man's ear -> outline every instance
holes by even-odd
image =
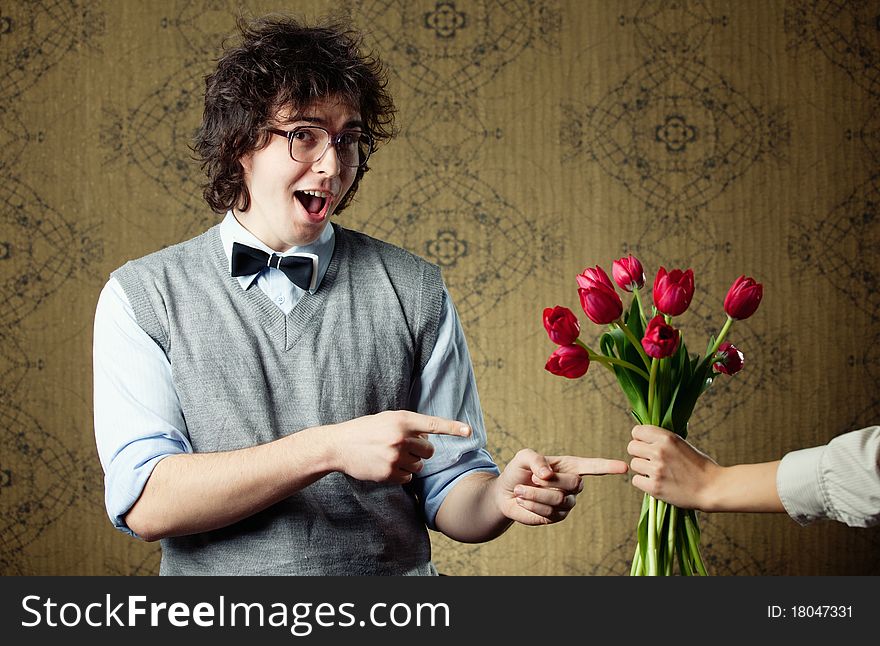
[[[238,160],[244,171],[245,177],[250,176],[251,174],[253,153],[251,152],[242,156]]]

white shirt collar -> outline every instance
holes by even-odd
[[[233,243],[238,242],[261,250],[270,254],[277,253],[239,223],[232,212],[229,210],[219,226],[219,232],[227,260],[227,265],[231,274],[231,260]],[[315,286],[315,290],[319,287],[331,259],[335,245],[334,232],[333,226],[329,222],[317,240],[311,244],[293,247],[278,255],[285,256],[300,253],[314,254],[318,256],[318,276]],[[249,275],[236,277],[243,290],[247,290],[260,273],[256,273]]]

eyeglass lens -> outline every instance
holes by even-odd
[[[318,160],[327,149],[330,139],[329,133],[321,128],[305,126],[294,130],[290,136],[290,155],[296,161],[307,163],[312,163]],[[343,165],[351,167],[357,167],[366,161],[370,151],[370,137],[365,133],[358,131],[345,131],[336,135],[334,145],[338,158]]]

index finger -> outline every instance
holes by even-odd
[[[638,425],[633,428],[631,433],[633,438],[648,443],[653,443],[661,439],[665,435],[671,434],[671,432],[659,427],[651,425]]]
[[[628,466],[626,462],[614,459],[579,457],[581,456],[555,456],[547,458],[559,473],[568,473],[580,475],[591,475],[622,474],[628,472]]]
[[[471,430],[468,425],[457,421],[439,417],[426,415],[418,413],[409,412],[406,421],[406,429],[411,432],[417,434],[427,433],[432,434],[442,434],[467,437],[471,435]]]

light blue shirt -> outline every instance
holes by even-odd
[[[112,276],[102,291],[96,308],[93,351],[94,369],[94,417],[97,448],[105,476],[105,506],[115,527],[134,536],[123,518],[138,499],[157,462],[170,455],[193,452],[180,403],[172,381],[171,366],[164,352],[136,322],[133,310],[120,284]],[[431,355],[410,396],[410,408],[418,412],[468,423],[473,432],[469,438],[435,435],[430,437],[436,452],[411,484],[422,502],[427,525],[432,529],[439,506],[460,478],[474,471],[500,472],[486,449],[485,427],[467,345],[458,315],[445,287],[437,340]],[[255,282],[284,313],[290,312],[305,292],[290,281],[280,270],[268,267],[255,275],[237,277],[243,290]],[[293,248],[282,254],[309,253],[318,255],[318,277],[314,289],[318,289],[329,265],[335,243],[333,227],[327,225],[319,239],[309,245]],[[220,235],[228,260],[234,241],[274,253],[228,213],[220,225]]]

